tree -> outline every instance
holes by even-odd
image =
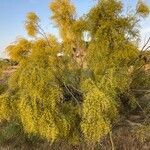
[[[13,117],[21,123],[26,133],[38,135],[52,142],[63,139],[69,140],[72,142],[86,141],[88,143],[93,143],[97,142],[111,131],[112,126],[119,117],[121,106],[121,95],[128,91],[131,97],[130,102],[134,102],[135,98],[131,90],[132,79],[132,73],[129,72],[130,67],[134,67],[141,64],[138,58],[140,53],[135,41],[139,38],[139,30],[137,27],[140,15],[144,17],[150,12],[144,3],[138,3],[137,11],[132,15],[123,15],[123,5],[120,1],[114,0],[104,0],[98,1],[96,5],[84,16],[80,18],[75,18],[75,6],[68,0],[53,0],[50,6],[52,13],[52,17],[60,32],[62,43],[57,42],[57,40],[54,36],[46,34],[41,27],[39,18],[36,14],[32,12],[28,14],[25,26],[29,35],[36,38],[31,41],[24,39],[20,39],[14,44],[7,48],[8,53],[11,58],[19,62],[19,66],[17,70],[10,79],[9,84],[9,90],[5,94],[0,96],[0,100],[3,102],[1,106],[0,120],[9,119]],[[83,37],[83,33],[89,33],[90,41],[85,41]],[[37,38],[38,33],[42,36]],[[61,56],[57,54],[63,52]]]

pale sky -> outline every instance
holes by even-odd
[[[28,12],[33,11],[37,13],[41,20],[41,23],[46,32],[52,33],[58,37],[58,31],[54,26],[49,18],[50,18],[50,12],[48,8],[48,6],[51,1],[52,0],[0,0],[0,58],[6,56],[5,52],[4,51],[5,47],[14,41],[15,41],[16,37],[19,36],[28,37],[24,29],[24,23],[25,17]],[[95,1],[96,0],[72,0],[75,5],[76,5],[77,9],[77,15],[80,16],[85,13],[94,5]],[[141,34],[142,44],[150,35],[150,15],[147,19],[143,20],[142,19],[141,28]],[[130,5],[131,7],[135,7],[137,0],[122,0],[125,4],[126,7],[126,5]],[[150,7],[150,0],[145,0],[145,1]]]

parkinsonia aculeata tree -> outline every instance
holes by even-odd
[[[135,100],[135,98],[130,89],[132,82],[132,72],[134,72],[134,66],[141,65],[141,62],[138,61],[139,51],[137,44],[139,37],[139,30],[138,26],[141,17],[146,17],[149,13],[149,9],[143,2],[139,1],[134,13],[130,14],[124,14],[122,2],[117,0],[103,0],[97,1],[96,5],[85,15],[80,18],[76,17],[76,10],[73,4],[68,0],[52,0],[49,6],[51,13],[51,18],[59,31],[62,42],[60,42],[53,36],[44,32],[41,26],[39,17],[33,12],[28,13],[25,24],[25,28],[27,32],[34,40],[29,40],[22,38],[17,39],[16,43],[7,47],[8,56],[19,63],[17,70],[12,75],[9,81],[9,87],[8,91],[0,96],[0,121],[13,119],[17,121],[22,125],[25,132],[32,135],[37,135],[52,142],[58,140],[65,139],[71,142],[77,142],[84,141],[90,143],[94,143],[98,141],[108,134],[112,130],[112,125],[116,122],[120,115],[121,103],[121,99],[120,95],[129,91],[131,98],[129,102],[132,106]]]

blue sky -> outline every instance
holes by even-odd
[[[58,32],[56,28],[54,28],[54,26],[49,18],[50,18],[50,12],[48,8],[48,6],[51,1],[52,0],[0,0],[0,57],[2,57],[6,56],[4,50],[7,45],[15,40],[17,36],[22,36],[27,37],[27,35],[24,29],[24,22],[27,12],[33,11],[36,12],[41,19],[41,23],[43,27],[46,31],[55,35],[58,36]],[[87,12],[94,3],[95,0],[72,0],[75,5],[76,5],[77,9],[77,15],[81,16],[83,14]],[[142,27],[141,29],[142,41],[144,41],[146,37],[150,36],[150,17],[146,18],[148,19],[142,21],[141,25]],[[137,0],[123,0],[123,1],[126,5],[128,4],[132,6],[133,8],[136,4]],[[145,0],[146,3],[150,5],[150,0]]]

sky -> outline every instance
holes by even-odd
[[[25,31],[24,26],[25,18],[27,13],[33,11],[40,17],[42,26],[45,31],[53,34],[59,37],[57,28],[54,25],[50,19],[51,14],[49,10],[48,6],[51,1],[52,0],[0,0],[0,58],[5,57],[6,57],[5,49],[10,43],[14,42],[16,38],[20,36],[28,38],[28,37]],[[77,11],[77,16],[80,16],[84,14],[94,5],[96,0],[72,0],[72,2],[76,5]],[[147,19],[143,20],[142,19],[141,28],[141,33],[142,45],[150,35],[150,15]],[[130,5],[131,7],[135,7],[137,0],[122,0],[125,4],[125,6]],[[144,0],[145,1],[150,7],[150,0]]]

